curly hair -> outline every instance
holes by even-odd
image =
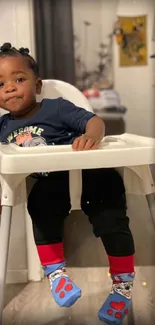
[[[27,62],[28,66],[34,73],[36,77],[39,77],[39,70],[38,65],[37,63],[29,53],[29,49],[27,48],[23,48],[17,49],[14,47],[9,43],[4,43],[0,48],[0,59],[1,57],[12,56],[16,56],[21,55]]]

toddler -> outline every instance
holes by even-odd
[[[40,104],[36,102],[36,95],[41,93],[42,83],[36,62],[29,54],[29,50],[24,48],[18,50],[6,42],[0,49],[0,107],[9,112],[0,118],[0,142],[7,143],[14,143],[22,147],[41,145],[72,145],[73,150],[96,150],[104,136],[104,122],[94,114],[74,105],[70,102],[62,98],[52,99],[43,99]],[[130,307],[132,290],[134,278],[134,242],[129,226],[129,219],[126,214],[127,209],[126,204],[125,188],[122,179],[114,168],[108,169],[82,170],[82,185],[81,208],[87,216],[92,225],[94,236],[100,237],[107,254],[109,262],[109,270],[112,281],[112,288],[106,300],[98,311],[98,318],[108,324],[115,325],[121,324]],[[53,298],[60,307],[71,307],[81,295],[81,290],[70,278],[67,272],[63,246],[63,235],[64,221],[71,209],[69,190],[69,171],[63,171],[31,175],[37,179],[28,197],[28,211],[32,219],[34,238],[41,264],[49,281]]]

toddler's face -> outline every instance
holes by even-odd
[[[0,107],[12,113],[12,115],[17,117],[24,116],[24,113],[27,113],[36,103],[36,94],[40,94],[41,90],[41,79],[37,79],[33,71],[29,68],[27,62],[22,56],[18,55],[16,56],[10,56],[0,57]]]

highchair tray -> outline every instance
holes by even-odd
[[[130,166],[150,165],[155,163],[155,139],[129,134],[125,134],[117,136],[109,136],[104,138],[99,149],[90,151],[73,151],[71,145],[50,146],[20,147],[15,144],[0,144],[0,174],[30,174],[36,172],[45,172],[65,170],[87,169],[96,168],[104,168]]]

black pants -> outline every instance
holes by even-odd
[[[111,256],[128,256],[134,254],[134,244],[132,235],[129,226],[129,219],[126,214],[126,201],[125,190],[122,178],[115,169],[94,169],[92,170],[84,170],[82,173],[82,187],[81,208],[88,217],[91,224],[92,223],[94,235],[101,238],[107,254]],[[66,172],[57,172],[51,173],[49,177],[40,179],[36,182],[29,195],[28,200],[28,210],[32,219],[34,235],[36,245],[45,245],[55,243],[63,242],[63,236],[64,220],[68,215],[71,207],[70,203],[69,188],[69,173],[65,171]]]

